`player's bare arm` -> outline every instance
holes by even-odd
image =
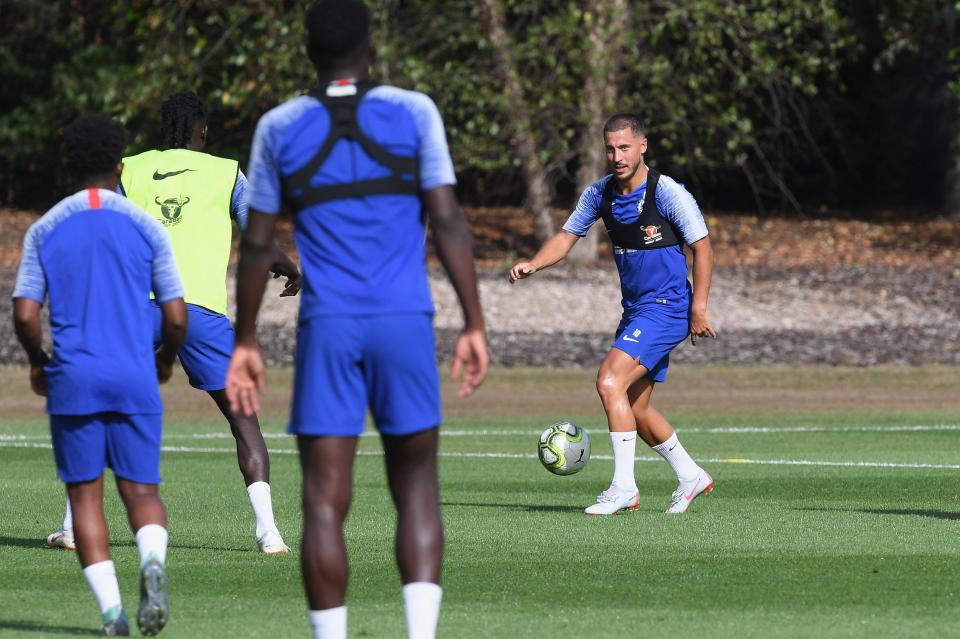
[[[691,309],[690,322],[691,344],[696,345],[699,338],[704,337],[716,337],[716,333],[712,327],[708,316],[707,307],[710,286],[711,286],[713,266],[713,249],[708,235],[690,245],[693,255],[693,299]]]
[[[484,320],[480,303],[473,254],[473,243],[466,220],[454,194],[453,186],[445,185],[423,192],[422,197],[429,217],[438,256],[446,271],[459,299],[464,317],[464,329],[456,340],[452,377],[457,380],[463,372],[463,381],[458,393],[460,397],[469,396],[485,379],[489,363]]]
[[[264,373],[265,369],[255,333],[256,321],[269,274],[275,255],[273,249],[276,217],[251,209],[247,228],[242,238],[237,281],[237,307],[236,344],[227,373],[226,390],[232,411],[240,411],[249,416],[260,409],[259,395],[265,392]]]
[[[274,244],[274,261],[270,269],[273,274],[274,279],[282,277],[286,278],[283,291],[280,293],[280,297],[293,296],[298,294],[301,287],[301,274],[296,264],[289,255],[282,250],[276,242]]]
[[[579,239],[577,235],[565,231],[561,231],[543,245],[531,261],[517,262],[510,270],[509,279],[511,284],[528,277],[539,271],[554,265],[566,256]]]
[[[47,396],[47,386],[44,366],[50,359],[42,347],[41,304],[30,298],[16,298],[14,306],[14,321],[16,334],[27,355],[30,366],[30,381],[32,390],[38,395]]]
[[[158,380],[162,384],[169,380],[172,375],[172,367],[180,347],[186,334],[187,322],[187,310],[183,298],[178,298],[166,302],[161,305],[162,320],[161,329],[162,343],[155,356]]]

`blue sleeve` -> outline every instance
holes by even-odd
[[[253,139],[248,169],[250,176],[247,200],[248,207],[267,214],[279,214],[281,210],[281,194],[280,173],[276,156],[276,138],[281,132],[273,111],[264,115],[258,123]]]
[[[607,177],[594,183],[584,190],[575,209],[563,226],[563,230],[580,237],[586,236],[589,230],[599,218],[599,207],[604,186],[605,188]]]
[[[708,230],[702,214],[693,196],[680,184],[668,176],[661,175],[656,193],[657,203],[660,213],[676,227],[686,244],[690,245],[708,235]]]
[[[47,290],[46,278],[40,261],[39,250],[39,239],[35,224],[29,229],[24,237],[22,255],[12,298],[27,298],[32,299],[43,305]]]
[[[424,191],[446,185],[456,185],[456,180],[453,163],[449,151],[444,127],[440,113],[433,100],[423,94],[413,94],[419,97],[412,103],[414,120],[420,142],[419,156],[420,186]]]
[[[231,199],[231,217],[236,220],[241,230],[245,230],[247,226],[249,206],[247,200],[248,181],[242,171],[238,171],[237,179],[233,191]]]
[[[171,243],[168,233],[159,222],[144,213],[141,226],[153,249],[152,278],[152,289],[156,299],[161,304],[184,296],[185,292],[175,262]]]

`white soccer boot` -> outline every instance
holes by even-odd
[[[669,514],[681,514],[686,512],[696,497],[702,494],[706,494],[712,491],[714,487],[714,482],[711,476],[706,471],[701,468],[694,480],[680,483],[672,495],[670,507],[665,512]]]
[[[598,495],[596,503],[586,508],[584,512],[589,515],[615,515],[618,511],[623,510],[633,511],[639,509],[639,491],[635,488],[624,490],[612,483],[609,488]]]
[[[267,532],[257,540],[258,549],[263,553],[267,554],[276,555],[288,553],[290,549],[284,542],[278,531],[275,530]]]
[[[60,529],[46,538],[48,548],[60,548],[68,550],[76,550],[76,545],[72,529]]]

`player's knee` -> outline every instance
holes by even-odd
[[[607,371],[601,370],[597,377],[596,386],[597,391],[601,398],[605,401],[624,392],[624,385],[620,379],[614,374]]]

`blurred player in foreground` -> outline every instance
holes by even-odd
[[[232,240],[232,219],[243,229],[247,221],[247,182],[236,161],[202,153],[207,137],[207,108],[201,99],[193,92],[174,92],[162,103],[161,148],[125,158],[119,191],[159,221],[168,232],[184,287],[189,319],[187,334],[178,354],[191,386],[208,393],[227,420],[236,441],[238,461],[255,517],[255,539],[260,552],[279,555],[289,551],[276,526],[269,482],[269,457],[256,414],[248,416],[231,410],[224,389],[227,369],[235,335],[227,315],[226,275]],[[275,246],[272,273],[289,278],[282,296],[295,295],[299,290],[299,271],[291,259]],[[74,547],[69,505],[61,529],[48,537],[48,547]],[[160,340],[160,310],[154,308],[154,339]]]
[[[679,480],[667,513],[685,513],[696,496],[712,491],[714,479],[687,454],[669,423],[650,403],[654,385],[665,380],[671,351],[689,335],[694,346],[699,338],[716,336],[708,318],[707,303],[712,274],[713,254],[705,221],[693,197],[678,182],[647,167],[643,159],[648,143],[644,127],[637,115],[625,113],[612,116],[603,127],[608,166],[612,173],[587,187],[562,231],[545,243],[532,260],[516,263],[508,275],[512,284],[560,261],[599,218],[603,220],[610,237],[621,280],[623,314],[611,349],[598,372],[597,389],[606,412],[614,454],[614,475],[612,483],[585,512],[591,515],[612,515],[623,509],[633,510],[639,507],[639,495],[633,470],[637,434],[669,463]],[[693,255],[693,288],[688,281],[683,244],[690,245]]]
[[[115,568],[108,549],[108,532],[103,510],[103,476],[105,467],[111,467],[135,537],[141,560],[138,624],[143,634],[154,635],[162,629],[168,618],[166,557],[167,543],[167,515],[158,494],[162,412],[158,383],[167,381],[186,330],[187,315],[170,241],[161,224],[116,192],[125,140],[125,130],[106,114],[79,117],[64,131],[64,153],[69,170],[82,190],[62,200],[27,230],[14,295],[16,333],[29,358],[31,387],[39,395],[46,396],[56,465],[72,506],[79,559],[86,579],[100,605],[104,635],[125,636],[129,634],[127,615],[123,610]],[[53,351],[49,359],[42,347],[41,307],[49,295]],[[162,341],[154,353],[152,291],[160,307]]]
[[[454,172],[439,111],[427,95],[373,83],[367,78],[371,52],[368,10],[360,0],[320,0],[311,4],[306,16],[308,53],[316,68],[319,87],[272,110],[260,119],[253,142],[250,165],[250,221],[243,240],[238,287],[237,343],[228,375],[227,391],[233,405],[249,413],[258,408],[258,394],[264,390],[264,368],[254,329],[269,264],[276,216],[285,204],[295,215],[296,237],[304,271],[290,432],[297,435],[303,475],[304,526],[301,562],[314,638],[346,638],[347,558],[342,526],[350,505],[354,456],[368,406],[381,436],[391,492],[397,509],[396,556],[401,576],[409,638],[431,638],[435,634],[442,592],[439,585],[443,542],[437,474],[438,427],[441,417],[430,295],[425,262],[425,218],[429,217],[438,254],[459,297],[466,325],[456,341],[453,377],[465,373],[459,396],[468,396],[485,379],[488,363],[484,323],[476,283],[471,236],[454,194]]]

